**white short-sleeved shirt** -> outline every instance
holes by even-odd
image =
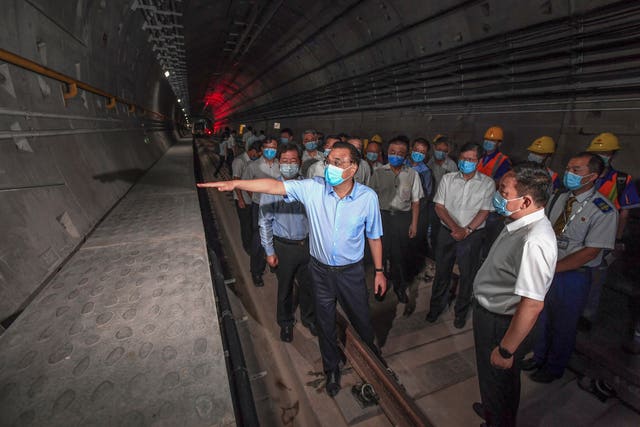
[[[418,202],[424,195],[419,175],[414,169],[404,165],[396,176],[390,165],[387,164],[375,170],[370,180],[370,186],[378,195],[381,210],[410,211],[412,202]]]
[[[448,173],[458,171],[457,163],[447,156],[442,164],[438,164],[434,158],[430,158],[428,162],[427,161],[427,166],[431,169],[434,180],[435,185],[433,190],[436,190],[444,175]]]
[[[608,249],[613,249],[615,245],[615,238],[617,230],[618,213],[614,205],[602,194],[593,189],[577,196],[572,207],[573,220],[568,221],[564,232],[558,239],[558,257],[561,259],[585,247]],[[566,201],[572,193],[568,192],[559,195],[548,214],[550,220],[553,225],[559,217],[564,212]],[[601,250],[598,256],[584,265],[586,267],[596,267],[601,264],[603,255]]]
[[[461,227],[467,226],[477,214],[481,210],[493,211],[492,198],[495,191],[495,185],[494,180],[483,174],[476,172],[470,180],[465,180],[461,172],[453,172],[444,175],[434,197],[433,201],[444,206],[453,220]],[[484,222],[476,228],[483,228],[485,224]],[[447,226],[442,220],[443,225]]]
[[[371,169],[365,159],[360,159],[359,166],[357,171],[353,178],[357,182],[368,186],[371,176]]]
[[[246,152],[245,152],[240,155],[234,158],[232,165],[232,174],[234,179],[241,179],[243,175],[245,170],[251,162],[251,160]],[[241,191],[245,204],[249,204],[253,201],[246,191]],[[236,190],[233,193],[234,200],[238,199]]]
[[[485,261],[479,270],[474,281],[474,294],[480,305],[493,313],[509,315],[513,315],[522,296],[543,302],[554,276],[558,253],[555,234],[552,225],[545,215],[544,210],[540,209],[506,225],[493,244]]]
[[[271,165],[267,163],[264,157],[260,157],[260,158],[250,163],[243,173],[242,179],[248,179],[272,178],[276,179],[280,177],[279,161],[275,158]],[[252,202],[258,204],[260,203],[261,193],[252,193]]]
[[[306,176],[308,178],[320,177],[324,177],[324,170],[325,168],[323,159],[310,165],[307,171]]]

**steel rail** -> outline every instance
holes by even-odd
[[[342,315],[338,314],[337,322],[343,333],[340,343],[344,353],[356,373],[366,382],[372,385],[379,398],[378,404],[394,426],[407,427],[433,427],[432,423],[420,409],[414,401],[397,382],[369,347],[363,342],[350,324]]]
[[[78,88],[86,91],[106,98],[108,102],[106,106],[110,106],[115,102],[134,107],[142,112],[147,112],[164,120],[170,119],[162,113],[149,110],[131,101],[114,95],[87,83],[56,71],[26,58],[4,49],[0,48],[0,60],[7,62],[22,68],[67,84],[69,87],[69,92],[72,93]],[[71,97],[64,96],[66,99]]]

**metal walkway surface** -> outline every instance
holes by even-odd
[[[166,426],[234,425],[235,421],[210,275],[200,211],[194,182],[192,146],[184,143],[172,147],[164,156],[129,192],[94,231],[83,245],[0,338],[0,425],[91,426],[95,425]]]

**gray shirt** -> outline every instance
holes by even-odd
[[[458,171],[457,165],[452,159],[447,156],[442,164],[442,165],[437,164],[433,157],[428,160],[427,165],[431,170],[435,185],[432,193],[435,194],[443,176],[448,173]]]
[[[411,211],[411,202],[418,202],[424,195],[419,175],[414,169],[404,165],[396,175],[388,164],[375,170],[370,180],[370,186],[378,195],[380,210]]]
[[[507,224],[493,244],[485,261],[479,270],[474,281],[474,294],[481,306],[490,311],[498,314],[513,315],[522,296],[543,302],[554,276],[558,251],[553,227],[542,209]]]
[[[371,177],[371,169],[365,159],[361,159],[359,165],[358,169],[354,177],[355,181],[364,185],[368,185]]]
[[[234,158],[232,165],[232,174],[234,179],[241,179],[246,169],[251,162],[250,156],[245,152],[240,155]],[[245,204],[249,204],[253,201],[246,191],[241,191]],[[233,193],[234,200],[237,200],[237,193],[235,190]]]
[[[243,173],[242,179],[249,179],[272,178],[276,179],[280,176],[279,163],[276,158],[270,166],[262,156],[260,158],[250,163]],[[260,203],[261,193],[252,193],[252,202],[258,204]]]
[[[608,249],[613,249],[615,245],[615,237],[617,229],[618,213],[613,205],[604,195],[592,189],[577,196],[572,207],[572,214],[567,220],[565,230],[558,238],[558,257],[561,259],[585,247]],[[557,199],[551,208],[551,212],[547,213],[552,224],[564,213],[566,201],[572,193],[567,192],[559,195]],[[595,267],[601,265],[603,254],[601,250],[598,256],[584,265],[586,267]]]

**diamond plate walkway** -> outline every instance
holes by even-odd
[[[152,425],[171,426],[234,425],[235,421],[206,252],[205,241],[193,175],[192,149],[190,144],[181,144],[173,147],[135,186],[95,230],[79,250],[6,332],[0,336],[0,425],[74,426],[113,425],[141,426]]]

